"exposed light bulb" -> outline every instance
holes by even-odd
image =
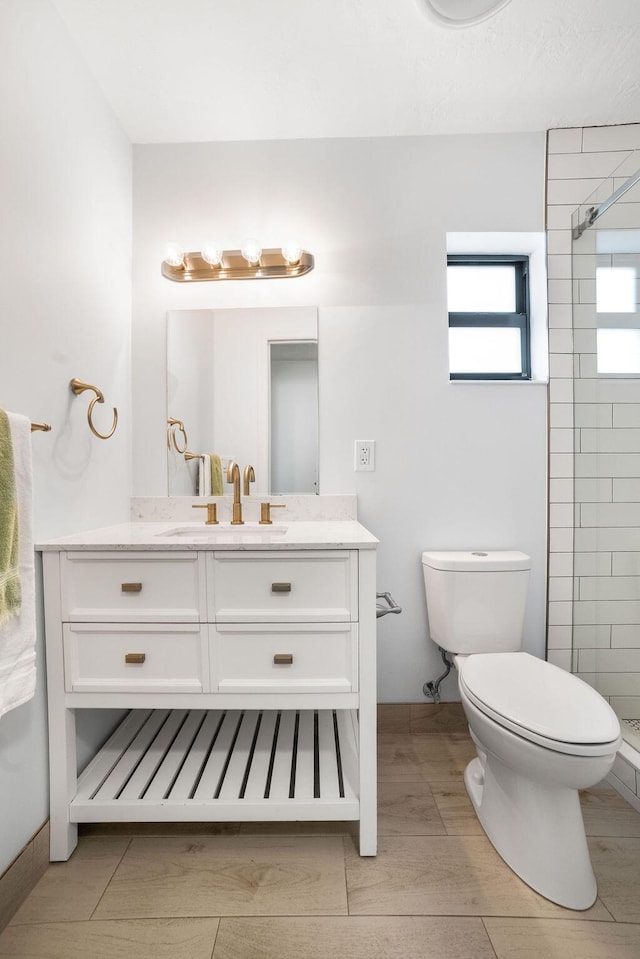
[[[241,253],[244,259],[251,265],[255,265],[259,263],[262,252],[259,242],[255,239],[248,239],[242,242]]]
[[[290,241],[281,248],[282,255],[288,265],[294,265],[300,262],[303,250],[297,242]]]
[[[218,247],[216,243],[206,243],[201,250],[201,256],[204,261],[212,267],[221,265],[224,251]]]
[[[177,243],[169,243],[166,248],[164,258],[164,262],[173,267],[178,268],[184,265],[185,254],[182,248]]]

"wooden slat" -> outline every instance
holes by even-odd
[[[206,715],[205,710],[191,710],[188,714],[171,748],[163,760],[144,795],[145,800],[159,800],[168,795],[185,759],[202,723]]]
[[[152,710],[132,710],[125,718],[94,758],[87,766],[78,779],[77,798],[82,799],[90,798],[98,787],[111,771],[151,714]]]
[[[141,728],[131,744],[121,757],[95,794],[96,799],[109,799],[117,797],[119,793],[145,754],[150,745],[168,716],[168,710],[156,710],[151,712],[149,718]]]
[[[152,780],[169,749],[187,715],[187,710],[172,710],[169,715],[145,753],[134,772],[120,793],[118,797],[124,800],[129,799],[141,798],[144,794],[147,787]]]
[[[192,797],[197,800],[206,799],[215,799],[238,726],[241,715],[240,710],[228,710],[225,715],[221,726],[208,758],[200,780]]]
[[[310,710],[300,711],[296,764],[296,772],[294,796],[296,800],[314,799],[314,712]]]
[[[318,713],[318,740],[320,775],[320,798],[325,799],[340,799],[338,780],[338,774],[334,732],[333,710],[323,710]]]
[[[278,734],[276,755],[271,780],[269,797],[276,800],[282,800],[289,797],[289,793],[294,733],[296,713],[292,711],[282,711]]]
[[[268,771],[271,755],[275,727],[278,713],[272,710],[262,713],[262,719],[250,772],[245,789],[244,801],[264,799]]]
[[[224,714],[221,710],[213,710],[208,712],[195,740],[169,794],[171,800],[185,801],[190,798],[196,781],[204,765],[213,739]]]
[[[336,712],[339,733],[340,751],[344,789],[344,797],[349,799],[357,797],[359,793],[358,783],[359,777],[359,769],[357,749],[352,718],[350,713],[341,710]]]
[[[245,776],[251,748],[257,724],[261,713],[254,711],[244,713],[241,725],[225,775],[224,781],[217,797],[222,800],[238,799]]]

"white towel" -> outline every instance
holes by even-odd
[[[198,495],[202,497],[211,497],[211,462],[209,454],[203,454],[198,461]]]
[[[0,625],[0,716],[34,697],[36,683],[35,650],[36,635],[34,558],[32,506],[32,467],[30,422],[27,417],[16,414],[8,413],[12,441],[19,522],[19,569],[22,599],[18,613]]]

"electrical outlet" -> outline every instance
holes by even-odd
[[[375,470],[375,441],[355,441],[355,458],[354,467],[355,471],[371,471]]]

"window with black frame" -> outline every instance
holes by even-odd
[[[531,380],[531,373],[529,298],[529,258],[523,255],[493,254],[489,255],[449,254],[447,260],[447,281],[449,324],[449,359],[451,380]]]

